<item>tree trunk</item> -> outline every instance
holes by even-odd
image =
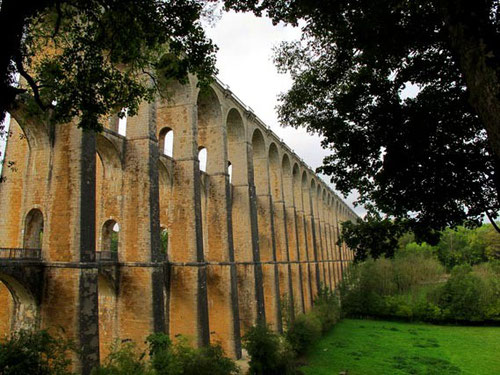
[[[456,56],[459,68],[464,76],[467,88],[470,94],[469,101],[481,120],[486,130],[495,166],[495,183],[497,190],[497,196],[500,197],[500,81],[499,77],[500,45],[500,39],[492,22],[489,18],[489,1],[452,0],[443,0],[441,6],[448,33],[451,50]]]

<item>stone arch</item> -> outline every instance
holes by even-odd
[[[259,129],[255,129],[252,136],[252,153],[253,159],[254,181],[255,186],[258,194],[267,194],[269,191],[269,181],[268,160],[266,150],[265,140],[262,133]]]
[[[169,127],[165,127],[160,130],[160,131],[158,135],[159,143],[159,150],[161,154],[173,158],[173,151],[174,135],[174,131]]]
[[[162,254],[167,255],[168,253],[168,230],[167,226],[163,225],[160,225],[160,249]]]
[[[303,211],[302,192],[301,187],[302,189],[302,181],[299,164],[295,162],[292,169],[293,189],[294,201],[295,207],[297,211]]]
[[[283,191],[282,170],[280,161],[278,148],[274,142],[271,142],[269,148],[268,154],[270,179],[271,194],[274,201],[283,201]]]
[[[33,151],[37,149],[42,149],[50,145],[50,139],[48,126],[35,117],[31,118],[21,117],[17,116],[16,110],[11,112],[11,122],[13,118],[16,124],[18,125],[25,138],[26,138],[29,146],[29,150]]]
[[[242,117],[238,110],[234,108],[229,110],[226,121],[228,153],[228,158],[231,162],[232,168],[232,176],[231,181],[233,185],[238,185],[247,182],[248,177],[247,156],[247,148],[245,136],[245,129]]]
[[[172,176],[165,164],[165,159],[160,158],[158,162],[159,200],[159,206],[160,212],[159,217],[160,223],[166,223],[170,223],[169,218],[171,211],[170,211],[174,203],[172,197]],[[168,230],[169,228],[168,224],[166,224],[161,228]],[[160,240],[161,238],[161,229],[160,231]]]
[[[159,135],[162,129],[166,127],[173,130],[175,137],[173,144],[172,154],[177,158],[191,158],[195,157],[197,151],[192,140],[196,113],[193,109],[196,99],[194,92],[194,85],[191,81],[191,77],[189,77],[189,83],[183,84],[173,79],[166,84],[161,97],[157,102],[156,115],[156,130],[155,134]]]
[[[0,341],[4,338],[10,335],[11,331],[11,322],[14,310],[14,301],[12,295],[10,291],[4,283],[0,280]]]
[[[7,305],[0,305],[0,319],[3,323],[0,325],[0,329],[5,330],[4,332],[0,331],[0,336],[14,332],[21,329],[30,330],[36,330],[39,326],[39,306],[35,297],[28,288],[15,278],[0,271],[0,302],[7,302]]]
[[[307,216],[311,214],[310,195],[309,191],[310,189],[310,185],[308,182],[308,176],[306,172],[307,171],[303,171],[302,176],[302,192],[303,208],[304,212]]]
[[[211,156],[207,160],[205,172],[210,175],[216,173],[227,173],[227,157],[225,147],[225,142],[222,124],[222,114],[220,102],[215,92],[210,86],[199,91],[197,101],[198,125],[198,145],[202,145],[207,149],[207,153]]]
[[[120,157],[120,153],[115,145],[106,137],[102,134],[97,134],[96,139],[96,150],[100,157],[104,166],[119,169],[121,169],[122,165],[121,159]]]
[[[100,244],[99,250],[103,252],[118,253],[120,249],[120,225],[113,219],[107,219],[101,228]]]
[[[227,167],[229,183],[231,184],[232,180],[232,164],[228,159],[228,167]]]
[[[208,154],[207,148],[203,146],[200,146],[198,152],[199,170],[202,172],[207,173],[207,167],[209,163]]]
[[[31,249],[42,249],[43,240],[44,220],[42,212],[36,208],[32,208],[28,213],[25,218],[24,230],[23,247]]]
[[[287,206],[294,206],[294,177],[293,179],[292,169],[289,156],[285,153],[282,158],[281,165],[281,172],[283,180],[283,196]]]
[[[114,142],[107,137],[103,133],[96,136],[96,198],[95,202],[96,206],[96,212],[95,216],[96,224],[96,233],[97,251],[108,251],[105,245],[103,249],[102,223],[111,217],[115,218],[120,217],[122,208],[122,202],[120,198],[123,196],[123,169],[122,160],[119,152]]]

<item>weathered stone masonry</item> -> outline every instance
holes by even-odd
[[[199,91],[193,76],[188,85],[172,84],[164,99],[142,104],[138,115],[128,119],[126,136],[118,134],[118,118],[111,119],[102,134],[84,133],[72,124],[56,126],[15,113],[5,157],[16,162],[15,169],[4,168],[5,183],[0,184],[0,328],[0,335],[22,327],[61,329],[79,344],[83,354],[76,360],[85,375],[108,351],[114,339],[131,339],[140,344],[153,331],[186,335],[197,345],[220,341],[228,355],[241,356],[240,336],[258,320],[264,320],[278,330],[282,329],[282,300],[287,299],[294,313],[308,311],[321,284],[334,289],[353,253],[337,244],[340,222],[355,218],[355,214],[267,127],[221,83],[215,83],[207,90]],[[199,152],[203,148],[208,155],[204,171],[200,170]],[[173,156],[164,152],[172,142],[173,133]]]

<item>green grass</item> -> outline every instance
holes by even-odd
[[[500,375],[500,327],[481,327],[441,326],[425,324],[415,324],[387,321],[359,320],[345,319],[311,348],[306,358],[307,366],[301,368],[306,375],[336,375],[341,371],[348,370],[349,375],[384,375],[388,374],[447,375],[463,374],[478,375]]]

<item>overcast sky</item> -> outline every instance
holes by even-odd
[[[269,18],[257,18],[253,14],[229,12],[222,14],[222,18],[211,27],[206,26],[206,32],[219,48],[217,58],[218,78],[225,84],[230,86],[231,91],[247,105],[251,107],[256,115],[262,120],[298,154],[308,165],[314,169],[320,166],[324,157],[330,153],[320,147],[320,136],[308,134],[304,129],[296,129],[289,127],[281,127],[278,122],[276,108],[278,95],[291,87],[292,82],[289,75],[278,74],[272,60],[272,48],[283,41],[297,40],[301,35],[300,29],[282,25],[273,26]],[[354,194],[344,200],[360,215],[364,215],[364,210],[360,207],[353,207]],[[329,182],[329,178],[325,177],[325,181]]]

